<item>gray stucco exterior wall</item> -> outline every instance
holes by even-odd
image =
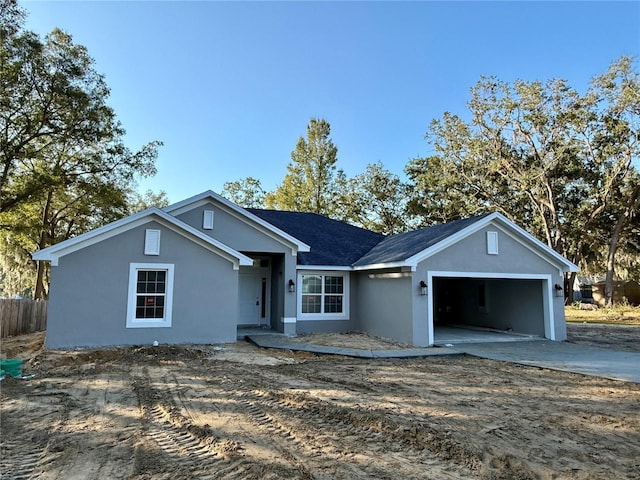
[[[52,267],[46,345],[50,348],[61,348],[73,346],[99,346],[149,344],[155,341],[162,343],[214,343],[235,341],[238,300],[238,271],[234,270],[231,262],[189,240],[171,229],[153,221],[62,257],[58,266]],[[171,327],[139,328],[126,328],[127,307],[130,263],[174,264],[173,314]],[[161,230],[160,256],[143,255],[146,228]]]
[[[358,274],[357,288],[352,294],[352,300],[357,306],[357,323],[358,329],[380,337],[392,339],[409,344],[413,344],[415,335],[413,321],[412,285],[411,276],[402,276],[395,278],[387,273],[371,273],[371,279],[368,272],[362,272]]]
[[[248,255],[255,254],[268,254],[273,255],[272,290],[271,326],[282,333],[295,334],[296,300],[296,294],[288,292],[288,279],[296,280],[296,270],[297,258],[293,253],[292,246],[289,246],[267,234],[259,226],[249,224],[230,213],[216,204],[210,202],[206,204],[197,206],[177,215],[178,219],[232,248]],[[203,216],[206,209],[214,212],[213,229],[206,231],[203,227]]]
[[[206,205],[195,207],[176,216],[180,220],[236,250],[242,252],[260,252],[283,253],[288,252],[291,256],[291,248],[284,245],[279,241],[261,232],[257,226],[251,225],[213,204],[210,203]],[[203,229],[203,214],[204,210],[212,210],[214,214],[213,229],[209,230]]]

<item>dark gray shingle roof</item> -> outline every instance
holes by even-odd
[[[418,230],[387,237],[379,243],[367,253],[354,263],[354,266],[360,266],[403,261],[443,240],[483,218],[487,214],[428,227]]]
[[[418,230],[386,237],[380,234],[320,215],[311,213],[255,209],[249,208],[248,211],[307,244],[311,247],[311,252],[298,252],[298,265],[362,266],[403,261],[445,239],[481,219],[487,215],[482,215],[428,227]]]
[[[350,266],[386,237],[380,234],[313,213],[267,210],[247,208],[248,211],[278,228],[307,244],[311,247],[311,252],[298,252],[298,265],[306,265]]]

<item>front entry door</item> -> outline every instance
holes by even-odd
[[[261,325],[270,323],[269,314],[269,294],[268,269],[251,267],[245,269],[241,266],[239,286],[239,325]]]

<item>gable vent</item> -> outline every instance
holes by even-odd
[[[214,219],[214,211],[210,210],[204,210],[203,215],[203,229],[206,230],[211,230],[213,229]]]
[[[145,232],[145,238],[144,255],[160,255],[160,241],[161,231],[153,229],[147,229]]]
[[[494,231],[486,231],[487,241],[487,254],[492,255],[498,255],[498,232]]]

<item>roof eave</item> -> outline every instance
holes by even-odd
[[[81,235],[31,254],[34,260],[45,261],[50,261],[53,266],[57,266],[59,258],[99,242],[154,219],[169,228],[194,240],[202,246],[221,255],[234,264],[234,270],[241,266],[249,266],[253,264],[253,260],[245,255],[206,235],[187,224],[155,207],[151,208]]]

